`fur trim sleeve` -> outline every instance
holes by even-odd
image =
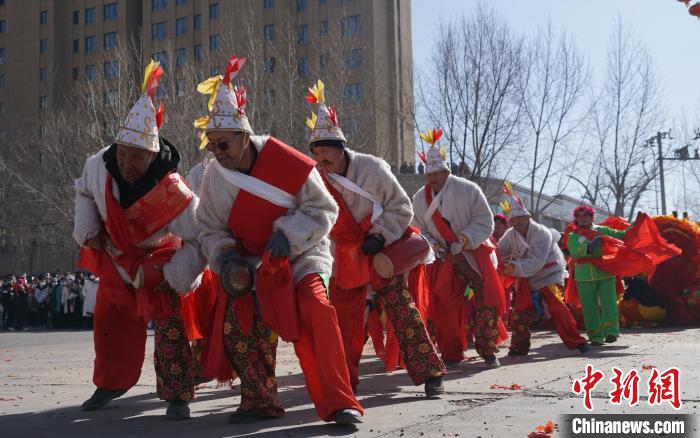
[[[381,234],[385,239],[386,245],[392,244],[402,237],[406,229],[413,220],[413,211],[410,199],[393,174],[388,164],[382,160],[377,160],[374,175],[370,181],[370,185],[363,188],[372,194],[382,205],[384,211],[374,223],[370,229],[370,233]]]
[[[88,158],[81,176],[76,180],[74,185],[76,193],[75,200],[75,210],[73,236],[75,240],[79,245],[83,246],[87,240],[97,235],[104,226],[95,200],[94,185],[90,183],[98,177],[94,174],[99,171],[99,167],[101,163],[101,155],[99,153]]]
[[[303,253],[320,242],[323,237],[329,233],[338,215],[338,207],[325,186],[318,171],[313,168],[308,178],[296,196],[297,209],[275,220],[273,227],[274,231],[281,231],[290,243],[292,256]]]
[[[215,273],[220,274],[221,268],[218,260],[221,253],[225,248],[237,246],[228,225],[228,218],[233,202],[234,195],[230,193],[231,187],[219,174],[213,166],[208,166],[205,170],[200,191],[200,200],[196,210],[196,218],[199,225],[199,232],[198,239],[201,246],[201,250],[210,267]]]
[[[185,294],[197,288],[201,281],[201,275],[206,265],[205,259],[201,252],[197,238],[199,229],[195,214],[199,199],[195,196],[187,208],[178,215],[167,227],[168,231],[182,239],[182,246],[176,252],[172,258],[163,268],[165,278],[168,282],[178,293]]]
[[[468,250],[474,250],[487,240],[492,235],[494,228],[494,223],[493,214],[488,204],[488,202],[483,192],[476,184],[470,183],[470,185],[464,186],[465,190],[465,204],[462,208],[469,209],[471,214],[471,220],[468,226],[460,231],[468,240]]]

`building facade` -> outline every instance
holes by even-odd
[[[249,115],[256,131],[270,133],[306,152],[308,135],[303,122],[312,109],[303,99],[306,89],[320,77],[326,84],[328,102],[337,108],[340,123],[351,148],[382,157],[397,170],[403,163],[413,164],[415,153],[412,70],[410,0],[0,0],[0,165],[10,149],[21,143],[37,160],[18,164],[32,167],[26,178],[46,179],[45,184],[62,185],[61,190],[40,195],[7,172],[0,172],[0,191],[4,208],[0,215],[0,270],[9,272],[73,269],[78,253],[70,238],[71,221],[66,213],[54,214],[56,202],[45,202],[47,197],[61,197],[70,204],[72,181],[79,173],[85,156],[110,142],[119,120],[126,114],[144,66],[151,57],[162,62],[167,72],[155,98],[166,101],[165,135],[197,159],[192,121],[203,112],[205,99],[194,91],[196,83],[210,75],[221,73],[230,54],[249,57],[240,79],[249,89]],[[71,131],[52,138],[57,119],[55,113],[71,108],[62,125],[83,129],[82,112],[97,113],[89,125],[94,140],[78,151],[70,151]],[[45,161],[58,158],[42,146],[48,142],[59,142],[74,165],[44,167]],[[194,161],[184,159],[182,172]]]

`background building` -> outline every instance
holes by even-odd
[[[327,84],[327,101],[337,107],[340,122],[352,148],[385,158],[397,170],[403,163],[414,164],[414,140],[410,0],[27,0],[0,1],[0,197],[0,271],[71,269],[77,258],[77,248],[70,238],[72,224],[73,180],[80,174],[85,157],[112,141],[118,124],[136,97],[143,67],[151,56],[164,64],[167,72],[155,97],[166,105],[166,122],[162,134],[181,147],[183,174],[199,159],[192,121],[203,113],[206,99],[194,91],[197,82],[224,69],[227,57],[233,54],[249,57],[239,80],[249,88],[249,116],[256,131],[269,132],[305,151],[308,137],[304,122],[312,107],[303,100],[306,88],[320,78]]]

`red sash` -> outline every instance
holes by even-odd
[[[505,301],[505,293],[503,285],[499,276],[491,260],[490,255],[495,249],[489,239],[471,252],[475,259],[485,285],[484,296],[484,305],[496,307],[498,315],[502,315],[506,308]],[[449,244],[455,243],[459,240],[457,236],[442,216],[438,209],[435,209],[432,219],[442,238]],[[454,277],[450,263],[440,263],[440,270],[448,271],[439,276],[443,278]],[[431,189],[427,184],[424,189],[427,206],[429,207],[433,198]],[[434,285],[436,291],[444,287],[452,287],[448,284]]]
[[[294,281],[289,263],[269,257],[263,257],[263,265],[258,272],[256,292],[262,319],[285,340],[294,342],[298,337],[298,315],[296,299],[294,291]],[[262,198],[241,190],[234,201],[228,220],[228,224],[236,239],[243,255],[262,256],[272,234],[274,221],[287,213],[288,208],[277,206]],[[315,165],[314,161],[271,136],[265,146],[260,152],[250,175],[295,196],[308,178]],[[246,333],[252,328],[254,303],[252,293],[236,300],[236,307],[246,311],[237,313],[242,330]],[[285,279],[284,284],[280,284],[280,279]]]
[[[334,273],[335,283],[342,289],[353,289],[370,283],[372,276],[371,257],[363,253],[361,249],[364,239],[371,227],[371,214],[364,218],[360,225],[356,222],[340,193],[328,181],[326,176],[322,171],[322,177],[327,188],[339,206],[339,215],[330,233],[335,245],[334,264],[336,269]]]
[[[106,228],[112,244],[123,253],[112,259],[105,250],[98,251],[87,248],[81,248],[80,267],[94,273],[100,277],[100,293],[117,305],[136,309],[137,314],[147,319],[158,319],[174,315],[174,311],[168,294],[154,292],[150,290],[140,289],[134,294],[131,286],[124,283],[116,268],[115,264],[123,268],[133,279],[138,268],[146,259],[162,261],[164,265],[180,245],[179,239],[169,239],[154,248],[147,249],[139,248],[137,244],[163,228],[187,208],[194,196],[182,178],[176,173],[169,173],[153,189],[126,210],[122,209],[112,193],[112,178],[108,173],[105,188],[105,199],[107,210]]]

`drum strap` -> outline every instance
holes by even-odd
[[[443,187],[437,195],[433,198],[424,215],[424,222],[429,223],[432,218],[434,213],[440,205],[442,196],[445,192],[451,180],[451,176],[448,177]],[[427,185],[424,190],[431,190]]]
[[[338,174],[328,172],[327,176],[348,190],[369,200],[372,204],[371,224],[375,222],[383,212],[382,205],[369,193],[347,178]]]
[[[263,199],[273,204],[284,208],[291,209],[296,207],[295,200],[293,195],[262,180],[240,172],[230,170],[225,168],[215,160],[213,164],[216,169],[226,181],[239,188],[247,192]]]

